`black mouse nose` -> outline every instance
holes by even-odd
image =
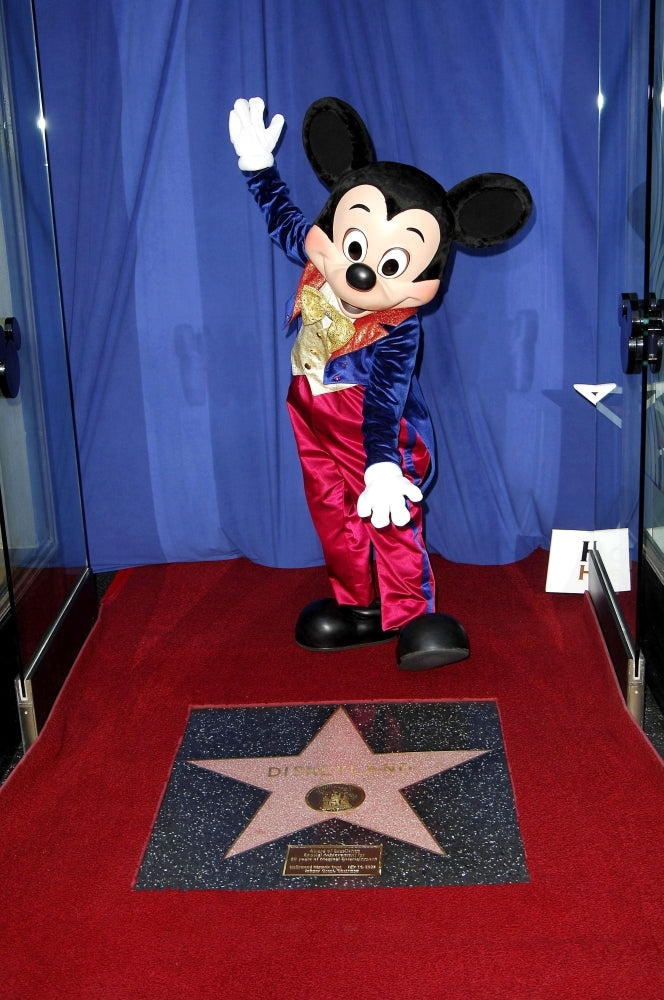
[[[376,283],[376,276],[374,271],[369,267],[360,263],[350,265],[346,272],[346,279],[349,285],[354,288],[361,291],[366,291],[372,289]]]

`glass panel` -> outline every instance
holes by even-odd
[[[648,372],[647,410],[646,427],[644,521],[648,551],[660,562],[664,561],[664,374],[654,363]],[[657,300],[664,298],[664,247],[661,236],[664,223],[664,183],[662,159],[664,148],[663,116],[664,112],[664,62],[662,50],[664,43],[664,12],[658,3],[655,21],[655,49],[652,127],[651,240],[650,251],[650,288]]]
[[[642,601],[640,608],[643,642],[646,661],[646,676],[659,700],[664,701],[664,372],[661,362],[663,332],[660,326],[659,339],[659,357],[646,367],[645,404],[644,466],[643,483],[644,575]],[[649,287],[658,308],[664,312],[658,301],[664,299],[664,244],[663,240],[664,208],[664,8],[661,2],[653,3],[652,25],[653,35],[653,78],[651,132],[652,152],[650,198],[651,204],[649,242]]]
[[[86,552],[53,226],[46,150],[31,6],[28,0],[0,6],[0,83],[3,129],[0,141],[0,328],[13,329],[15,344],[19,338],[20,388],[15,398],[0,397],[0,475],[7,574],[2,583],[3,606],[13,605],[17,622],[22,670],[25,676],[88,564]]]
[[[598,240],[598,384],[616,386],[597,404],[596,528],[628,527],[630,532],[630,551],[634,563],[631,591],[617,594],[632,633],[635,637],[638,580],[637,563],[640,548],[641,378],[624,374],[619,317],[621,294],[628,291],[643,297],[647,227],[646,201],[648,112],[649,0],[601,0],[600,73],[598,93],[599,127]]]

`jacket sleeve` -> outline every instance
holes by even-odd
[[[363,433],[368,466],[377,462],[387,461],[401,464],[401,457],[398,445],[401,421],[408,403],[417,357],[420,335],[419,318],[415,315],[390,330],[389,335],[376,342],[369,379],[365,387],[363,418]],[[426,412],[422,414],[426,420]]]
[[[299,264],[306,264],[307,258],[304,248],[305,238],[311,226],[290,199],[287,187],[280,177],[276,165],[251,174],[248,179],[248,186],[266,222],[270,238],[287,256],[292,261]]]

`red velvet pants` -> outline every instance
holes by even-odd
[[[411,522],[402,528],[392,524],[377,530],[369,520],[358,518],[355,502],[364,488],[365,454],[362,427],[363,388],[359,386],[314,396],[305,377],[294,376],[289,390],[288,405],[302,467],[306,497],[315,528],[322,544],[326,567],[337,603],[367,607],[376,596],[372,560],[374,553],[383,629],[397,628],[418,615],[435,611],[435,585],[428,555],[423,541],[421,504],[411,504]],[[423,442],[402,422],[399,442],[405,474],[420,486],[430,464],[430,456]]]

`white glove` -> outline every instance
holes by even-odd
[[[421,501],[423,496],[420,488],[404,477],[400,466],[391,462],[379,462],[371,465],[367,468],[364,476],[366,488],[357,500],[357,512],[360,517],[371,517],[371,523],[378,528],[386,527],[391,522],[398,526],[405,526],[410,520],[410,514],[404,498],[417,502]]]
[[[249,100],[237,99],[229,116],[229,132],[231,141],[239,158],[238,164],[240,169],[246,171],[257,171],[273,165],[274,159],[272,152],[277,143],[284,124],[284,117],[279,114],[275,115],[267,128],[264,123],[265,104],[262,98],[256,97]]]

